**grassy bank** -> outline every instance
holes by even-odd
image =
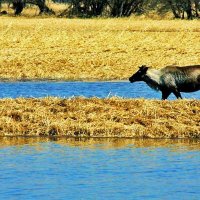
[[[0,135],[3,136],[61,136],[84,137],[131,137],[154,138],[200,138],[200,101],[196,100],[185,100],[167,101],[138,99],[132,100],[128,100],[117,98],[100,99],[94,98],[89,99],[81,98],[63,99],[55,98],[33,99],[26,99],[21,98],[17,99],[0,99]]]
[[[134,18],[118,19],[69,19],[49,18],[1,17],[0,29],[1,28],[0,76],[0,80],[43,79],[72,80],[106,80],[127,79],[140,65],[145,64],[159,68],[163,66],[172,64],[181,65],[200,64],[200,48],[199,44],[200,32],[200,21],[196,20],[191,21],[171,20],[154,20]]]

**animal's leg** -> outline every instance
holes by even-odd
[[[164,100],[168,98],[171,93],[170,91],[162,91],[162,100]]]
[[[175,90],[174,89],[173,93],[176,97],[178,99],[182,99],[182,97],[179,91]]]

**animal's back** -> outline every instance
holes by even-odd
[[[162,74],[162,80],[165,82],[163,83],[170,86],[173,85],[178,88],[179,88],[180,91],[186,92],[190,92],[200,90],[200,65],[193,65],[191,66],[182,66],[184,67],[176,66],[167,66],[163,68],[160,70]]]
[[[161,71],[166,73],[169,72],[176,72],[178,71],[188,73],[193,73],[194,71],[198,73],[200,73],[200,65],[183,66],[178,66],[170,65],[172,66],[167,66],[161,69]]]

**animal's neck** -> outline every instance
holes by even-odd
[[[144,78],[144,80],[151,88],[155,90],[159,90],[160,78],[160,71],[155,69],[148,69],[146,74]]]

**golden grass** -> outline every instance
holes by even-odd
[[[29,99],[20,98],[16,99],[0,99],[0,136],[60,136],[83,137],[114,137],[159,138],[200,138],[200,101],[196,100],[184,100],[166,101],[137,99],[133,100],[128,100],[117,98],[100,99],[96,98],[87,99],[83,98],[61,99],[57,98]]]
[[[0,79],[18,80],[25,79],[46,79],[69,80],[106,80],[127,79],[140,65],[145,64],[158,68],[173,64],[180,65],[200,64],[200,21],[196,20],[191,21],[171,20],[155,20],[136,18],[132,17],[123,19],[75,19],[51,18],[1,17],[1,32]]]

